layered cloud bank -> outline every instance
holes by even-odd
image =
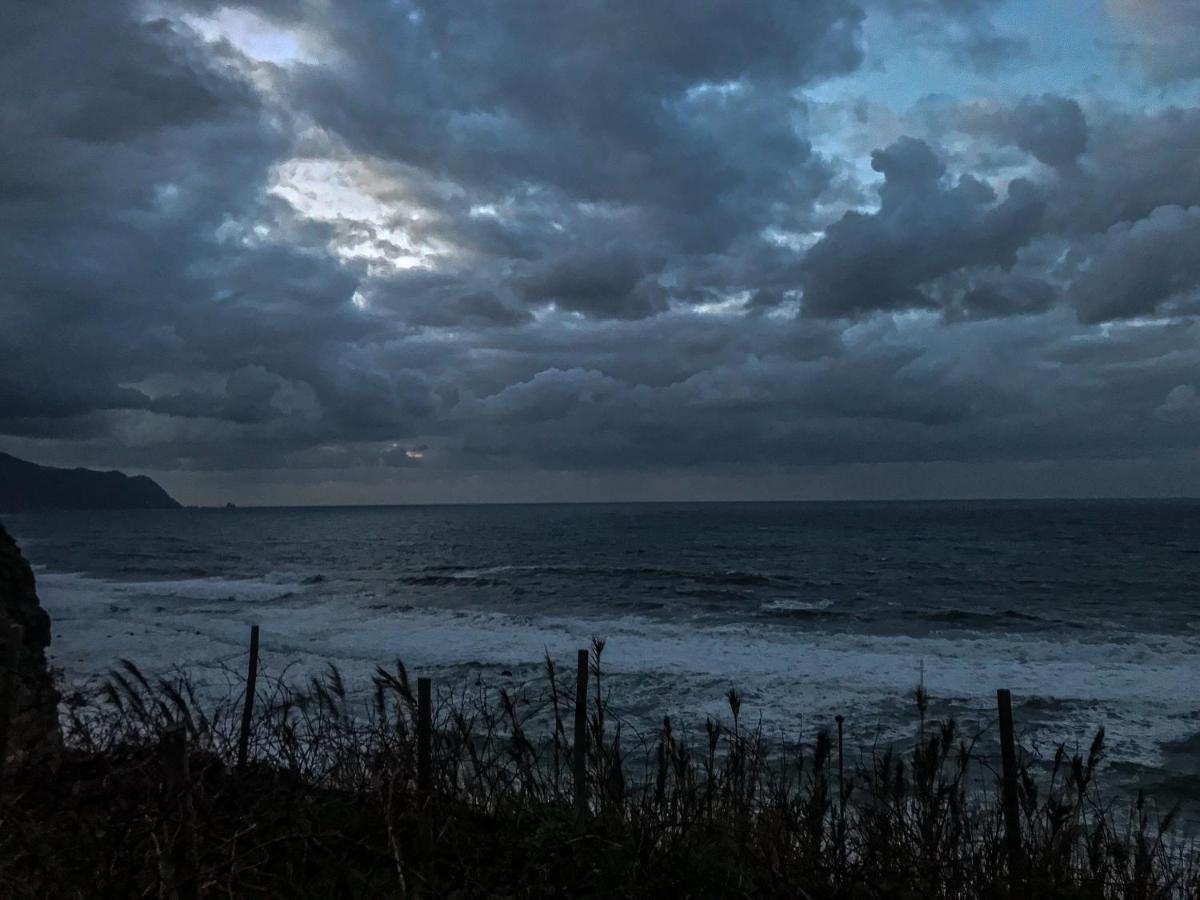
[[[0,225],[0,439],[9,450],[47,462],[145,468],[182,498],[274,502],[694,496],[823,496],[1048,493],[1196,494],[1200,424],[1200,163],[1199,22],[1171,0],[1100,7],[1064,23],[1003,0],[766,0],[762,2],[364,3],[276,0],[226,5],[197,2],[22,6],[0,40],[0,76],[13,88],[1,106]]]

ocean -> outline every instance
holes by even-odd
[[[696,734],[707,716],[729,718],[724,694],[733,686],[743,694],[743,718],[782,738],[805,738],[843,714],[852,748],[913,738],[916,719],[912,690],[923,677],[933,716],[955,715],[968,729],[990,726],[997,687],[1012,689],[1018,730],[1027,745],[1047,748],[1054,739],[1086,744],[1098,726],[1108,729],[1110,777],[1194,800],[1200,773],[1200,501],[627,504],[181,510],[22,514],[2,518],[36,568],[41,599],[53,619],[52,661],[70,682],[85,683],[126,657],[154,672],[188,669],[207,686],[233,685],[244,664],[248,625],[261,624],[264,668],[298,678],[334,661],[352,686],[365,686],[375,665],[402,659],[412,673],[431,675],[439,686],[518,685],[539,681],[546,653],[571,671],[575,650],[600,635],[614,703],[631,728],[651,733],[664,713]]]

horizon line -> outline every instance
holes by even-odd
[[[523,506],[658,506],[681,505],[767,505],[940,504],[965,503],[975,504],[1004,503],[1200,503],[1200,496],[1098,496],[1019,496],[912,498],[806,498],[784,499],[665,499],[643,500],[530,500],[422,501],[387,503],[329,503],[273,504],[239,503],[231,504],[181,504],[181,509],[231,511],[251,509],[277,510],[298,509],[376,509],[434,507]],[[63,509],[46,511],[88,511]]]

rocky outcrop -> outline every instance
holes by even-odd
[[[101,471],[79,468],[69,469],[38,465],[0,452],[0,512],[83,509],[169,509],[181,506],[162,487],[145,475],[129,476],[117,471]]]
[[[23,756],[30,753],[57,748],[62,741],[58,719],[58,694],[47,666],[46,651],[51,639],[50,618],[38,601],[33,572],[12,537],[0,525],[0,647],[6,642],[12,623],[23,628],[23,644],[19,655],[15,714],[9,731],[9,757]]]

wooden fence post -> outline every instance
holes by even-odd
[[[2,654],[0,654],[0,778],[3,777],[8,751],[9,738],[16,715],[16,699],[17,679],[21,649],[23,642],[23,627],[13,623],[9,628]]]
[[[575,808],[577,813],[581,818],[586,815],[588,807],[587,765],[588,745],[588,729],[587,716],[588,698],[589,652],[585,649],[580,649],[577,656],[577,674],[575,708],[573,776]]]
[[[1002,768],[1002,797],[1011,890],[1016,893],[1024,881],[1024,870],[1018,802],[1017,764],[1010,690],[1000,688],[997,692]]]
[[[237,766],[239,771],[243,771],[247,765],[249,741],[256,690],[259,650],[259,625],[251,625],[249,657],[243,711],[239,737]]]
[[[838,714],[835,719],[837,725],[838,741],[838,761],[839,783],[839,799],[841,810],[841,814],[844,819],[846,800],[844,769],[844,751],[843,747],[844,717]]]
[[[418,716],[417,729],[418,751],[417,767],[418,777],[418,789],[423,799],[427,799],[430,793],[432,779],[431,774],[432,714],[431,689],[431,682],[430,678],[420,677],[418,681]]]
[[[199,867],[195,815],[191,791],[186,727],[181,724],[171,728],[163,734],[160,751],[169,806],[177,809],[177,829],[170,848],[171,873],[175,895],[180,900],[196,900],[199,896]]]
[[[847,796],[844,769],[844,717],[840,714],[835,716],[837,728],[838,752],[838,795],[839,799],[838,814],[836,825],[836,834],[838,849],[839,878],[844,876],[846,861],[846,802]]]

